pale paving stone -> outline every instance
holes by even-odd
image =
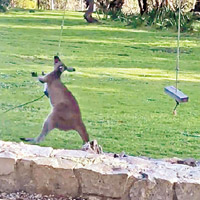
[[[21,158],[26,156],[33,157],[39,156],[44,157],[49,157],[53,150],[53,148],[49,147],[41,147],[37,145],[31,145],[25,144],[22,142],[18,143],[12,142],[1,142],[0,145],[0,152],[7,151],[12,152],[12,153],[17,155],[18,158]]]

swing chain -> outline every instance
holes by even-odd
[[[176,93],[178,90],[178,78],[180,66],[179,62],[180,64],[180,28],[181,24],[180,26],[181,20],[181,0],[178,0],[178,29],[177,44],[177,53],[176,66],[176,70],[175,68],[176,72]],[[176,104],[173,111],[173,114],[176,115],[176,110],[180,103],[176,100]]]
[[[180,56],[180,31],[181,15],[181,0],[179,0],[178,3],[179,4],[178,7],[178,31],[177,46],[177,53],[176,66],[176,70],[175,68],[176,72],[176,91],[178,87],[178,78],[179,72],[180,66],[179,68]]]

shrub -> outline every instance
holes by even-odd
[[[154,9],[147,14],[145,14],[146,21],[146,25],[149,26],[154,26],[157,28],[161,29],[176,28],[177,30],[178,26],[178,9],[177,9],[174,11],[173,11],[167,7],[163,7],[158,10],[154,10]],[[195,17],[192,12],[190,12],[184,13],[182,10],[181,13],[181,31],[193,30],[192,29],[192,24],[195,19]]]
[[[35,9],[36,7],[36,1],[34,0],[15,0],[12,2],[13,6],[14,7],[26,9]]]
[[[10,0],[0,0],[0,12],[6,12],[7,9],[10,3]]]
[[[151,26],[160,29],[166,29],[173,28],[177,29],[178,27],[178,9],[174,10],[175,11],[172,10],[168,7],[164,7],[157,9],[153,9],[147,13],[145,13],[142,15],[139,14],[135,15],[134,14],[130,15],[126,15],[121,13],[118,18],[119,20],[124,22],[125,21],[126,23],[134,28],[141,26]],[[189,31],[193,30],[193,25],[192,27],[193,22],[197,19],[197,16],[192,12],[186,12],[186,13],[181,10],[181,31]]]

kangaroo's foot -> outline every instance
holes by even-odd
[[[89,23],[97,23],[99,21],[91,16],[85,14],[84,17],[85,20]]]
[[[20,140],[27,142],[36,143],[38,142],[34,139],[36,138],[20,138]]]

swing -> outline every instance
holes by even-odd
[[[176,110],[177,106],[181,103],[188,102],[189,98],[189,97],[182,92],[183,91],[178,90],[178,79],[179,67],[180,51],[180,47],[179,43],[180,39],[180,20],[181,14],[180,10],[181,4],[181,0],[179,0],[179,11],[178,26],[178,30],[177,47],[177,52],[176,69],[176,87],[172,86],[168,86],[164,88],[165,93],[174,99],[175,99],[176,103],[176,105],[173,111],[174,114],[176,114]]]

